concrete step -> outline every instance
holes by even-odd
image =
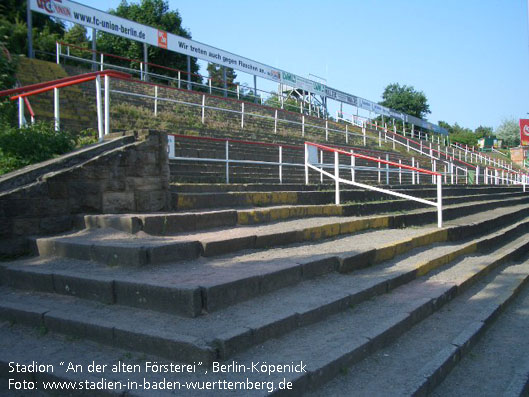
[[[176,191],[173,187],[172,194],[173,210],[190,210],[206,208],[253,206],[264,206],[294,204],[302,205],[331,204],[335,202],[335,195],[333,187],[326,191],[311,192],[301,191],[243,192],[224,192],[212,194],[212,192],[202,193],[183,193]],[[350,190],[346,189],[341,192],[341,203],[359,202],[394,199],[394,196],[366,190]],[[519,187],[494,188],[482,187],[462,188],[447,188],[443,189],[445,196],[462,195],[499,193],[504,192],[522,192]],[[422,198],[429,197],[436,197],[435,186],[416,186],[413,188],[399,187],[392,189],[398,192],[402,192]]]
[[[479,214],[456,219],[455,225],[442,230],[426,227],[410,229],[377,230],[310,244],[271,249],[215,258],[202,258],[197,261],[186,262],[134,269],[127,266],[109,267],[93,262],[47,257],[39,257],[1,265],[0,274],[7,285],[14,288],[69,295],[106,303],[111,303],[195,317],[204,312],[212,312],[246,300],[288,287],[321,275],[337,271],[344,273],[376,264],[419,247],[471,238],[507,225],[528,216],[527,205],[491,211],[487,220],[482,220]],[[478,249],[474,246],[465,249]]]
[[[492,246],[500,248],[507,241],[514,239],[529,228],[529,219],[487,236],[459,244],[444,244],[424,249],[415,249],[408,255],[401,256],[383,265],[361,271],[349,276],[334,274],[325,275],[273,294],[265,295],[220,311],[216,315],[190,319],[128,308],[120,305],[105,306],[69,296],[15,291],[9,288],[0,288],[2,316],[12,321],[19,321],[27,325],[38,326],[42,323],[51,331],[77,335],[104,343],[127,348],[141,345],[141,341],[146,339],[151,342],[144,348],[136,348],[146,353],[160,355],[170,358],[176,354],[183,361],[199,360],[209,363],[216,359],[226,359],[246,348],[312,323],[319,322],[332,315],[345,310],[350,306],[385,293],[428,273],[462,256],[486,250]],[[277,309],[277,301],[283,302],[282,309]]]
[[[134,214],[86,215],[79,220],[80,228],[111,228],[133,234],[142,231],[150,235],[166,235],[228,226],[258,224],[281,221],[283,220],[321,216],[362,216],[395,212],[427,207],[426,205],[407,200],[384,200],[380,201],[345,204],[338,206],[333,204],[321,205],[289,205],[247,209],[227,210],[194,211],[181,213],[153,214]],[[449,205],[470,202],[505,199],[525,196],[524,192],[481,194],[466,196],[443,197],[443,205]],[[429,199],[435,202],[435,197],[425,197]]]
[[[529,326],[527,309],[529,305],[529,290],[526,286],[517,298],[502,312],[477,341],[468,353],[460,357],[460,361],[437,388],[432,391],[431,395],[436,397],[445,396],[477,395],[489,397],[502,395],[515,397],[528,395],[529,389],[529,352],[527,343],[519,343],[519,337],[525,335]]]
[[[271,373],[266,379],[277,383],[285,378],[293,383],[291,394],[298,395],[322,385],[342,372],[344,367],[358,362],[407,332],[416,324],[426,319],[456,297],[462,294],[503,263],[526,252],[528,243],[522,236],[503,247],[499,255],[482,255],[466,258],[458,264],[440,269],[437,273],[425,276],[375,296],[345,305],[340,312],[327,316],[326,320],[308,324],[276,338],[265,340],[256,346],[234,354],[229,361],[222,361],[221,364],[236,363],[251,367],[253,362],[274,364],[287,363],[306,364],[305,371],[284,373]],[[23,326],[11,321],[11,326],[0,327],[1,339],[0,359],[2,375],[6,376],[7,363],[13,360],[12,354],[21,362],[33,360],[50,363],[60,368],[59,361],[66,362],[73,356],[68,354],[67,350],[78,357],[71,362],[84,363],[84,357],[93,357],[88,352],[94,345],[84,339],[86,333],[92,331],[84,326],[80,310],[76,310],[65,301],[61,304],[54,301],[52,307],[46,307],[46,297],[27,294],[17,299],[3,299],[1,304],[12,307],[6,311],[12,314],[11,320],[19,319],[20,324],[39,324],[43,334],[55,330],[72,330],[78,339],[74,344],[65,341],[52,332],[37,339]],[[139,352],[152,349],[160,352],[171,360],[181,361],[181,350],[177,350],[169,343],[159,345],[160,333],[165,333],[166,338],[177,335],[168,327],[164,331],[153,325],[158,335],[157,342],[146,334],[139,344],[134,331],[128,330],[129,340],[127,348]],[[509,291],[516,291],[529,275],[529,266],[514,270],[511,278],[508,268],[500,273],[501,281],[493,280],[489,291],[498,292],[495,283],[505,285],[510,282]],[[97,352],[97,361],[102,364],[113,364],[119,360],[130,362],[132,354],[125,355],[117,346],[107,347],[99,345],[93,352]],[[220,375],[212,372],[213,367],[206,365],[195,373],[179,374],[179,381],[212,380]],[[105,338],[113,337],[126,343],[127,338],[119,328],[113,328],[113,333],[105,332],[105,318],[98,317],[98,338],[110,342]],[[253,373],[243,372],[222,373],[222,378],[231,381],[243,380],[247,377],[252,381],[263,380],[263,373]],[[241,348],[252,333],[246,329],[237,331],[244,336],[233,345]],[[70,379],[75,376],[62,368],[52,375],[61,379]],[[135,329],[143,332],[147,327],[140,316]],[[112,378],[123,379],[131,374],[112,374]],[[142,355],[140,362],[154,359]],[[206,364],[205,360],[192,362],[197,365]],[[40,301],[41,307],[37,307],[37,298],[44,299]],[[268,392],[262,390],[255,395],[262,395]],[[142,390],[131,394],[144,395]],[[47,376],[41,374],[39,381]],[[289,306],[280,304],[281,309]],[[247,390],[241,395],[248,395]]]
[[[529,263],[526,252],[520,253],[525,260],[520,262],[511,262],[495,271],[449,303],[425,320],[415,326],[398,339],[356,365],[342,370],[342,374],[320,390],[308,395],[313,396],[344,395],[352,392],[356,395],[399,396],[422,396],[431,394],[440,396],[457,395],[469,395],[492,396],[505,395],[514,379],[517,385],[512,388],[518,392],[523,390],[527,378],[516,379],[516,371],[511,372],[499,382],[498,375],[507,372],[506,369],[486,374],[482,373],[482,368],[493,366],[499,368],[505,365],[505,361],[499,365],[498,351],[505,354],[510,350],[521,359],[522,364],[527,361],[519,355],[520,347],[508,349],[506,341],[496,340],[501,346],[490,343],[482,347],[481,363],[477,362],[474,346],[490,326],[496,327],[495,322],[499,315],[517,296],[522,290],[527,297],[527,283],[529,279]],[[459,383],[453,383],[449,393],[442,386],[438,390],[434,389],[454,367],[456,371],[464,371],[460,364],[460,360],[465,360],[476,369],[476,378],[467,373],[463,381],[468,385],[463,389]],[[470,266],[483,269],[487,266],[484,258],[466,257],[451,269],[459,278],[462,268]],[[522,365],[517,372],[525,375],[528,368]],[[505,330],[507,325],[500,318],[498,326]],[[500,253],[491,253],[492,257],[500,257]],[[487,354],[491,364],[483,360]],[[507,245],[509,250],[517,242]],[[524,320],[524,324],[527,328],[527,316]]]
[[[100,262],[112,266],[141,266],[173,262],[200,257],[211,257],[248,249],[262,249],[285,245],[326,239],[356,233],[360,231],[393,228],[412,225],[422,225],[435,222],[437,218],[437,210],[421,209],[398,215],[382,215],[362,217],[349,216],[343,217],[315,217],[296,220],[285,220],[278,223],[218,228],[210,231],[200,231],[176,234],[169,236],[151,236],[141,232],[134,234],[125,233],[112,229],[88,229],[73,233],[52,237],[35,238],[36,251],[42,256],[55,256]],[[529,197],[524,197],[444,206],[443,215],[445,220],[451,220],[486,210],[524,205],[529,201]],[[163,220],[159,218],[158,225]]]

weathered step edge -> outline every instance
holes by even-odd
[[[263,249],[285,245],[325,239],[372,229],[400,228],[411,225],[422,225],[435,222],[437,218],[437,210],[423,210],[407,214],[392,214],[331,223],[279,233],[252,234],[240,237],[228,238],[221,238],[216,240],[180,242],[170,243],[160,242],[158,246],[145,247],[138,245],[131,247],[124,247],[121,243],[114,244],[108,243],[103,246],[97,244],[73,242],[52,237],[48,238],[33,238],[35,249],[41,256],[61,256],[84,260],[92,260],[109,265],[130,265],[135,266],[152,265],[196,258],[200,256],[209,257],[232,253],[248,249]],[[446,220],[454,219],[461,216],[472,214],[488,209],[529,202],[529,197],[523,197],[504,200],[468,204],[456,207],[445,208],[443,215]]]
[[[374,215],[381,212],[389,213],[398,211],[411,210],[428,207],[427,205],[407,200],[386,200],[372,202],[337,205],[333,204],[285,206],[280,207],[225,210],[213,210],[193,213],[147,214],[124,215],[120,214],[96,215],[84,215],[78,222],[80,228],[92,229],[97,228],[111,228],[131,234],[141,231],[151,235],[163,236],[179,233],[196,231],[221,227],[232,227],[238,225],[253,225],[299,218],[333,216],[363,216]],[[510,192],[505,193],[465,196],[443,197],[443,204],[448,205],[471,201],[474,202],[522,196],[524,192]]]
[[[154,354],[173,359],[177,357],[183,361],[189,362],[199,359],[207,363],[217,360],[223,360],[251,347],[299,328],[321,321],[330,316],[343,311],[349,307],[390,291],[455,260],[461,256],[482,250],[487,250],[492,246],[519,234],[529,227],[529,221],[516,226],[503,233],[484,238],[477,242],[470,243],[454,251],[418,264],[414,269],[381,281],[353,294],[349,294],[325,305],[313,308],[302,313],[296,312],[256,328],[238,328],[227,334],[205,344],[188,336],[176,334],[171,337],[141,333],[124,327],[106,324],[97,318],[88,319],[87,322],[82,322],[58,311],[50,310],[40,310],[34,306],[0,303],[0,318],[18,322],[32,326],[44,326],[52,331],[72,335],[123,348],[143,347],[140,351],[150,354]],[[466,281],[473,282],[476,275]]]
[[[497,318],[519,294],[522,290],[529,282],[529,274],[518,276],[519,283],[514,288],[503,292],[501,299],[495,306],[491,312],[483,313],[484,317],[470,324],[455,338],[443,349],[428,362],[421,370],[421,375],[425,377],[423,383],[413,392],[412,396],[423,397],[428,395],[440,384],[463,357],[468,353],[484,334]],[[510,394],[518,396],[522,395],[523,389],[527,389],[527,384],[523,384],[522,389]]]
[[[529,208],[524,208],[501,216],[469,225],[454,226],[438,230],[349,256],[332,256],[302,263],[292,267],[271,273],[243,278],[227,283],[210,287],[182,288],[173,288],[161,285],[150,285],[139,282],[119,280],[111,278],[78,276],[43,270],[12,267],[0,264],[0,280],[5,280],[5,284],[14,288],[69,295],[110,304],[117,304],[195,317],[205,312],[213,312],[238,302],[250,299],[333,271],[348,272],[376,264],[419,247],[438,242],[454,241],[482,234],[529,215]]]
[[[529,242],[520,246],[483,266],[477,273],[470,275],[464,280],[448,289],[440,296],[430,299],[412,312],[405,316],[397,323],[372,338],[367,342],[351,351],[341,353],[326,365],[317,370],[295,376],[291,380],[294,385],[293,390],[279,390],[272,394],[283,396],[298,396],[301,390],[313,390],[320,387],[338,375],[343,368],[351,366],[365,358],[382,347],[386,346],[409,330],[412,326],[420,322],[465,291],[476,282],[504,263],[525,255],[529,246]],[[489,322],[496,316],[504,305],[500,305],[490,318]],[[524,277],[523,283],[528,282],[529,274]]]

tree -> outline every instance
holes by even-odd
[[[3,0],[0,4],[0,41],[3,41],[10,52],[14,54],[27,54],[28,50],[26,15],[26,1],[14,0]],[[32,18],[34,47],[35,51],[55,52],[55,41],[62,38],[65,30],[64,25],[60,20],[53,19],[43,14],[32,12]]]
[[[474,132],[476,136],[477,140],[478,139],[485,137],[495,138],[494,132],[492,127],[490,127],[480,126],[476,128]]]
[[[380,104],[397,111],[403,112],[409,115],[424,119],[427,114],[431,113],[425,94],[421,91],[416,91],[413,86],[401,85],[397,83],[387,85],[382,95],[382,101],[378,103]]]
[[[108,11],[112,14],[187,38],[191,38],[191,33],[182,27],[182,18],[177,10],[169,10],[168,2],[164,0],[143,0],[138,4],[130,4],[125,0],[123,0],[119,6],[114,10]],[[103,32],[99,32],[97,36],[97,46],[101,51],[119,55],[134,59],[143,59],[143,44],[139,42]],[[149,46],[148,52],[149,62],[185,71],[187,70],[187,56],[153,46]],[[191,56],[191,73],[197,74],[199,68],[196,59]],[[174,77],[178,73],[160,69],[152,71],[158,74],[170,75]],[[191,79],[197,82],[201,81],[200,77],[193,75]],[[184,75],[183,79],[188,76]]]
[[[220,88],[224,88],[223,67],[219,65],[208,63],[207,70],[208,74],[212,81],[212,86]],[[232,89],[234,84],[236,84],[235,81],[237,75],[233,68],[226,67],[226,77],[227,85],[228,89]]]
[[[502,140],[504,146],[516,146],[520,145],[520,130],[518,122],[514,119],[504,119],[501,124],[497,127],[496,132],[496,137]]]
[[[75,45],[75,46],[88,49],[91,45],[88,38],[86,28],[82,25],[76,24],[66,32],[64,36],[64,40],[66,43]],[[71,47],[70,54],[74,56],[88,59],[91,58],[91,52],[78,49]]]

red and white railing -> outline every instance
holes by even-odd
[[[402,198],[411,200],[436,207],[438,218],[438,227],[442,228],[442,175],[439,173],[381,159],[352,152],[348,152],[343,150],[310,142],[305,142],[305,183],[309,184],[309,169],[315,170],[321,174],[325,175],[335,181],[335,204],[340,205],[340,183],[359,187]],[[353,157],[374,162],[378,164],[384,164],[387,168],[394,167],[393,170],[402,172],[402,169],[415,173],[429,175],[435,177],[437,188],[437,201],[435,202],[412,196],[402,193],[357,182],[354,177],[354,172],[351,172],[352,177],[350,181],[340,177],[340,166],[339,155],[344,155],[351,158],[351,167],[345,167],[354,169]],[[320,162],[321,156],[319,156],[319,151],[334,152],[334,174],[323,169],[329,166]]]
[[[0,91],[0,97],[9,95],[11,100],[18,100],[19,106],[19,121],[23,118],[24,110],[24,102],[28,108],[34,121],[34,114],[27,98],[31,96],[41,94],[53,90],[54,94],[54,122],[56,131],[60,129],[60,108],[59,95],[60,89],[76,85],[95,80],[96,84],[96,102],[99,138],[102,140],[104,135],[108,134],[110,131],[109,125],[110,121],[109,111],[110,101],[109,97],[110,91],[110,77],[129,80],[131,75],[117,71],[108,70],[96,72],[88,73],[76,76],[72,76],[47,82],[39,83],[7,90]],[[103,77],[105,86],[104,95],[104,109],[101,94],[101,77]]]
[[[176,134],[168,134],[168,147],[169,159],[179,161],[213,163],[223,163],[225,167],[225,182],[230,184],[230,164],[247,164],[273,166],[278,167],[278,179],[279,183],[283,183],[284,178],[283,167],[291,167],[298,168],[305,167],[302,156],[303,146],[292,145],[276,143],[241,140],[237,139],[205,137]],[[177,139],[181,142],[184,141],[199,141],[217,143],[224,146],[224,156],[218,157],[202,157],[176,155],[175,143]],[[273,148],[277,148],[277,161],[238,159],[233,158],[232,153],[237,151],[242,146],[255,146]],[[352,172],[359,171],[370,171],[378,173],[378,180],[381,184],[381,174],[386,172],[386,184],[389,184],[389,170],[384,170],[379,167],[375,168],[355,165],[352,169]],[[369,153],[374,156],[385,155],[387,158],[387,153],[380,152],[359,148],[346,148],[330,146],[339,150],[353,150],[357,152]],[[290,151],[290,154],[295,153],[300,153],[300,162],[284,162],[285,149]],[[419,184],[419,179],[417,175],[412,174],[413,184]],[[402,184],[402,174],[399,172],[399,184]],[[405,169],[406,165],[402,163],[402,159],[398,159]],[[320,183],[323,183],[323,174],[320,177]],[[370,158],[367,154],[362,155]]]

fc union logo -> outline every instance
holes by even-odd
[[[62,0],[37,0],[37,6],[42,9],[44,9],[47,13],[52,14],[57,13],[55,14],[60,14],[64,16],[71,17],[71,13],[69,8],[59,4],[54,4],[57,3],[62,3]]]
[[[54,13],[54,9],[53,9],[51,0],[37,0],[37,6],[42,9],[46,10],[48,13],[52,14]]]
[[[529,136],[529,125],[524,125],[523,129],[523,133],[525,136]]]

